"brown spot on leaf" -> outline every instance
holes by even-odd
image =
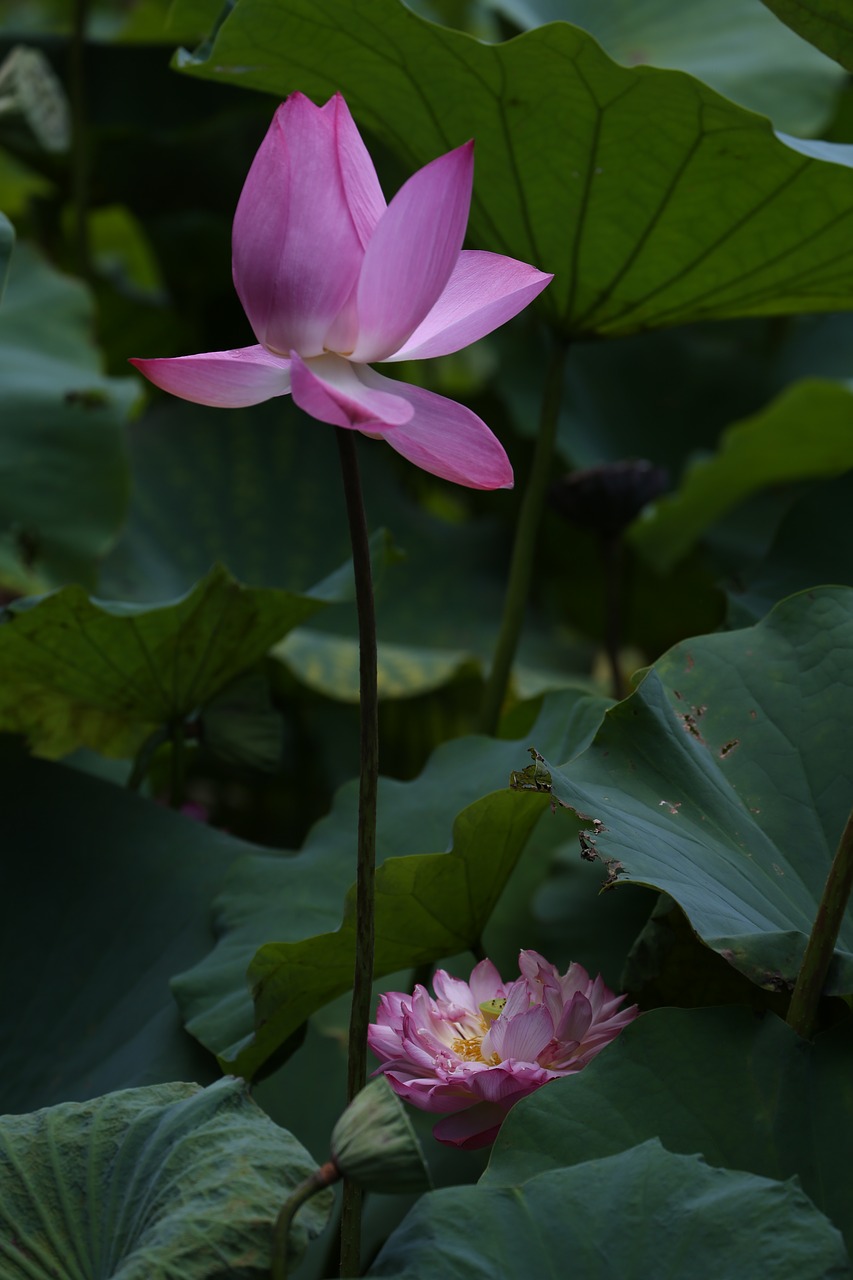
[[[685,730],[699,742],[704,742],[704,741],[696,723],[696,719],[691,713],[681,713],[681,717]]]
[[[735,738],[726,743],[720,748],[719,755],[721,759],[727,758],[740,744],[740,740]]]

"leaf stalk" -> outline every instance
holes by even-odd
[[[841,925],[853,887],[853,811],[850,812],[832,862],[792,995],[786,1019],[787,1023],[804,1038],[810,1038],[817,1023],[818,1008]]]
[[[273,1228],[273,1236],[271,1270],[272,1280],[287,1280],[288,1273],[287,1252],[287,1243],[290,1227],[297,1211],[311,1197],[340,1179],[340,1172],[332,1160],[314,1170],[312,1174],[295,1188],[280,1210]]]
[[[557,337],[545,380],[539,426],[532,465],[522,501],[511,558],[501,626],[484,692],[479,725],[481,732],[492,735],[496,733],[523,624],[526,605],[528,600],[536,546],[548,482],[562,396],[564,368],[569,343]]]

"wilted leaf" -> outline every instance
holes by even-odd
[[[243,1082],[226,1078],[204,1090],[193,1084],[169,1084],[118,1092],[83,1103],[67,1103],[30,1114],[0,1117],[0,1255],[7,1280],[76,1280],[84,1274],[94,1280],[142,1280],[179,1275],[184,1280],[261,1280],[269,1274],[273,1222],[285,1197],[316,1168],[305,1150],[253,1103]],[[310,1239],[323,1229],[331,1204],[331,1192],[323,1192],[302,1209],[289,1237],[291,1263],[296,1264]]]

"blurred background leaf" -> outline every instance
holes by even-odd
[[[844,0],[764,0],[768,7],[797,33],[836,60],[849,71],[853,71],[853,33]]]
[[[215,1063],[182,1029],[168,983],[175,969],[199,960],[211,944],[209,901],[222,885],[228,868],[248,847],[233,838],[69,767],[28,758],[8,737],[0,740],[6,801],[4,812],[6,852],[0,875],[4,900],[15,904],[0,938],[4,970],[9,976],[0,1001],[2,1036],[0,1113],[30,1111],[68,1099],[82,1100],[106,1091],[181,1078],[209,1082],[219,1075]]]
[[[818,476],[834,476],[853,467],[853,396],[850,385],[810,380],[793,385],[753,418],[733,425],[721,437],[718,452],[711,457],[695,460],[688,469],[677,492],[660,499],[632,529],[632,542],[644,557],[659,569],[669,569],[691,549],[698,537],[732,507],[759,490],[790,481],[802,481]]]
[[[71,579],[93,586],[99,563],[116,540],[126,509],[129,493],[129,474],[123,428],[138,394],[135,378],[105,378],[93,336],[94,315],[91,297],[81,283],[59,273],[20,243],[13,254],[8,286],[0,310],[0,395],[4,405],[2,446],[0,450],[0,585],[13,595],[45,589]]]

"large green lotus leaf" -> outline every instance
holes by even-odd
[[[87,10],[87,41],[99,43],[173,43],[179,40],[190,40],[202,33],[219,9],[218,0],[197,0],[194,6],[187,4],[182,12],[182,20],[179,28],[172,24],[171,0],[94,0]],[[32,39],[33,35],[71,36],[73,28],[73,11],[68,8],[67,0],[7,0],[0,18],[0,34],[15,36],[23,34]],[[193,21],[194,9],[199,16]]]
[[[850,384],[808,379],[787,388],[765,410],[725,431],[717,454],[693,462],[676,492],[663,498],[632,529],[632,540],[645,559],[664,572],[686,555],[705,530],[739,502],[759,490],[783,483],[819,476],[833,476],[853,467],[853,395]]]
[[[323,607],[323,598],[269,589],[248,588],[235,581],[218,565],[181,600],[156,607],[93,600],[78,586],[69,586],[43,598],[11,604],[0,632],[0,657],[7,677],[0,695],[0,729],[25,734],[38,755],[58,757],[82,745],[116,757],[132,756],[155,728],[184,719],[260,658],[277,639]]]
[[[3,404],[3,431],[0,452],[0,584],[19,592],[40,590],[73,579],[92,585],[97,561],[104,556],[116,539],[127,505],[129,482],[123,427],[139,386],[134,378],[105,378],[91,335],[94,318],[92,299],[82,284],[58,273],[25,247],[18,245],[13,256],[8,285],[0,310],[0,398]]]
[[[764,0],[765,4],[784,22],[800,35],[840,63],[849,71],[853,71],[853,22],[846,0]]]
[[[502,1128],[483,1182],[493,1186],[509,1186],[550,1170],[614,1155],[656,1136],[672,1152],[700,1153],[710,1164],[740,1169],[782,1181],[796,1175],[815,1204],[832,1219],[853,1246],[853,1223],[849,1210],[853,1188],[849,1152],[853,1136],[853,1039],[849,1025],[833,1028],[808,1045],[774,1014],[758,1019],[746,1009],[721,1007],[690,1010],[657,1009],[644,1014],[582,1072],[550,1084],[517,1105]]]
[[[450,851],[386,858],[376,874],[376,933],[374,969],[377,978],[478,947],[487,921],[546,802],[544,796],[529,792],[521,803],[507,791],[483,798],[462,811],[455,821]],[[234,1057],[220,1057],[237,1072],[251,1076],[314,1011],[352,987],[357,921],[355,885],[347,894],[343,921],[338,930],[292,942],[271,942],[259,949],[247,971],[255,1002],[256,1028],[253,1040]]]
[[[396,968],[402,939],[414,957],[437,958],[468,946],[512,868],[533,822],[547,804],[545,795],[500,792],[529,739],[506,741],[467,737],[445,744],[434,753],[420,778],[408,783],[381,778],[378,805],[377,861],[383,905],[377,945]],[[188,1030],[229,1065],[239,1063],[240,1070],[255,1070],[271,1047],[255,1045],[253,1009],[245,974],[259,949],[271,941],[289,948],[294,961],[314,952],[316,935],[327,936],[330,975],[319,974],[309,1000],[295,987],[291,995],[304,1016],[339,993],[340,951],[349,945],[349,922],[340,925],[345,898],[355,878],[355,834],[357,823],[357,785],[351,782],[338,792],[331,813],[313,827],[299,855],[256,854],[235,865],[225,890],[214,905],[217,946],[201,963],[176,978],[173,986]],[[556,754],[571,755],[590,739],[607,703],[602,699],[567,691],[546,698],[534,737],[551,745]],[[452,879],[457,894],[465,894],[469,875],[483,879],[473,884],[474,899],[455,902],[437,898],[446,891],[445,875]],[[406,885],[416,885],[421,901],[396,898]],[[435,894],[423,877],[437,876]],[[300,983],[314,982],[313,974],[299,974]],[[440,937],[443,949],[426,956]],[[453,853],[436,853],[458,840]],[[285,1006],[279,1022],[292,1016]],[[509,817],[516,804],[520,820]],[[438,919],[429,921],[430,905]]]
[[[539,305],[568,335],[617,335],[699,319],[841,309],[853,301],[853,255],[848,251],[853,179],[849,148],[831,146],[816,158],[807,145],[779,139],[767,120],[733,104],[682,72],[618,66],[585,32],[560,22],[541,27],[504,44],[488,45],[420,19],[397,0],[240,0],[196,57],[180,54],[177,65],[189,72],[283,95],[297,88],[321,100],[340,89],[358,118],[414,168],[474,136],[478,157],[470,228],[480,247],[512,255],[557,275]]]
[[[754,981],[780,990],[793,982],[816,914],[826,875],[853,800],[853,784],[846,745],[853,701],[853,589],[824,587],[786,599],[755,627],[687,640],[663,655],[628,699],[609,711],[589,750],[561,770],[549,764],[555,797],[586,816],[596,852],[607,861],[610,879],[646,884],[669,893],[682,908],[701,939]],[[853,993],[853,920],[843,922],[827,987],[829,993]],[[599,835],[593,832],[592,817],[604,825]]]
[[[842,86],[843,74],[835,63],[775,20],[759,0],[694,0],[687,6],[676,0],[520,0],[493,0],[495,7],[524,29],[559,20],[571,22],[589,32],[618,63],[684,70],[745,107],[770,117],[778,128],[803,136],[819,134],[831,117],[835,100]]]
[[[307,1152],[288,1132],[275,1125],[250,1098],[244,1082],[226,1078],[206,1088],[180,1082],[122,1091],[81,1103],[67,1103],[33,1113],[0,1118],[0,1253],[5,1280],[151,1280],[179,1276],[183,1280],[262,1280],[270,1274],[272,1226],[288,1193],[317,1169]],[[310,1239],[325,1227],[333,1197],[327,1189],[301,1209],[289,1236],[289,1263],[296,1265]]]
[[[848,1278],[852,1272],[841,1236],[794,1182],[780,1183],[737,1170],[709,1168],[698,1156],[672,1154],[654,1139],[617,1155],[555,1170],[511,1186],[450,1187],[422,1198],[390,1239],[367,1275],[405,1280],[490,1280],[495,1276],[572,1276],[572,1280],[624,1280],[630,1276],[682,1280],[688,1258],[690,1276],[711,1279],[749,1280],[762,1273],[783,1280],[799,1280],[803,1276]]]
[[[215,1064],[182,1029],[168,982],[174,971],[199,961],[211,947],[210,902],[223,885],[228,869],[250,846],[115,786],[62,765],[32,759],[15,743],[3,738],[0,758],[4,783],[4,854],[0,868],[0,897],[8,906],[0,939],[0,967],[8,977],[0,994],[0,1112],[29,1110],[69,1099],[83,1099],[109,1090],[179,1078],[206,1081],[216,1074]]]
[[[815,585],[829,583],[853,586],[853,544],[850,537],[850,512],[853,505],[853,471],[844,475],[810,487],[794,504],[781,521],[771,546],[758,564],[742,575],[737,586],[729,586],[729,621],[732,626],[747,626],[761,618],[782,598]]]

